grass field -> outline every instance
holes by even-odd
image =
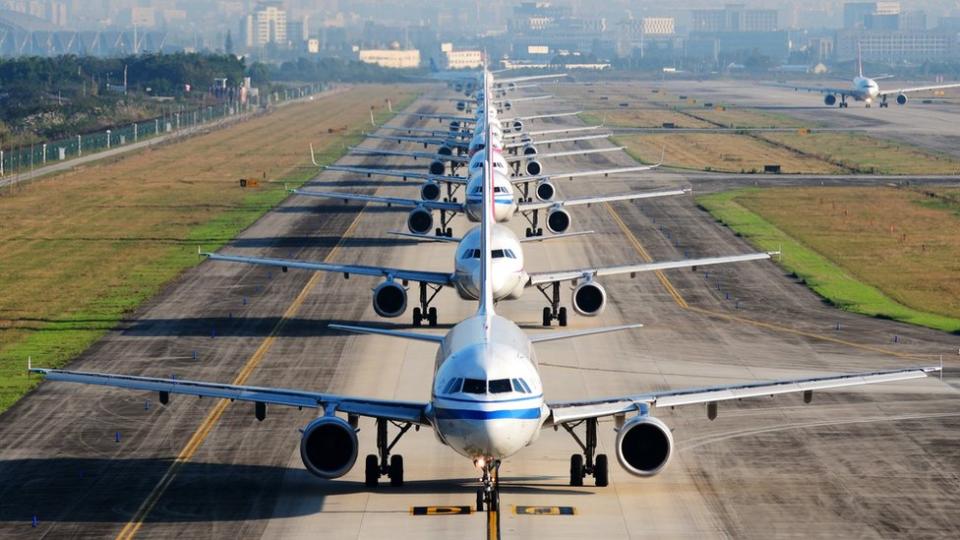
[[[763,138],[864,173],[892,174],[960,174],[960,160],[946,155],[922,149],[914,146],[872,137],[863,134],[823,133],[801,134],[770,133],[762,134]]]
[[[831,174],[845,171],[819,159],[804,157],[791,151],[757,139],[736,134],[691,133],[687,134],[641,134],[616,136],[615,142],[626,147],[628,152],[636,159],[650,163],[658,161],[665,148],[664,161],[667,166],[690,169],[739,173],[744,172],[762,172],[765,164],[779,164],[783,173]]]
[[[388,116],[383,100],[389,96],[399,108],[414,99],[415,87],[359,86],[337,95],[283,107],[270,114],[217,131],[29,183],[0,197],[0,223],[4,224],[0,246],[0,412],[35,384],[24,375],[27,356],[46,366],[61,366],[86,348],[122,318],[185,269],[198,263],[197,246],[212,250],[224,244],[287,196],[283,183],[300,184],[316,174],[316,168],[309,164],[308,141],[313,143],[322,162],[333,162],[350,145],[359,141],[373,105],[382,121]],[[263,178],[271,180],[258,188],[240,189],[239,178]]]
[[[783,248],[783,265],[804,280],[814,291],[842,309],[873,316],[888,318],[950,332],[960,332],[960,237],[960,202],[957,191],[933,190],[934,198],[920,191],[885,188],[774,188],[739,190],[698,197],[698,202],[715,216],[761,249]]]

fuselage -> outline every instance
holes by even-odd
[[[521,296],[529,278],[524,268],[524,257],[520,242],[512,230],[502,225],[494,224],[491,233],[493,274],[491,278],[494,300],[516,299]],[[455,266],[454,283],[461,298],[469,300],[477,300],[479,295],[480,273],[480,227],[473,227],[461,240],[455,253]]]
[[[494,217],[497,222],[504,222],[512,218],[518,208],[512,183],[506,174],[507,168],[506,162],[500,153],[495,151],[493,162],[494,166]],[[482,215],[482,205],[483,201],[482,188],[482,165],[485,158],[486,150],[478,152],[471,160],[470,165],[471,177],[466,186],[466,196],[464,206],[465,213],[470,221],[479,222]],[[480,165],[474,168],[475,163]]]
[[[867,77],[858,76],[853,80],[854,92],[853,90],[854,98],[858,101],[872,102],[880,94],[879,86],[876,81]]]
[[[543,401],[543,389],[530,339],[513,322],[495,315],[488,319],[479,315],[462,321],[447,333],[437,352],[431,403],[432,424],[440,440],[462,455],[474,460],[505,459],[535,441],[549,412]],[[489,320],[490,330],[484,329]]]

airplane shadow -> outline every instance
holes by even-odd
[[[126,523],[172,464],[170,459],[121,459],[66,457],[62,458],[31,458],[0,460],[0,501],[0,522],[21,522],[28,526],[34,515],[43,522],[104,523]],[[189,461],[179,466],[176,478],[146,518],[147,523],[223,522],[306,516],[325,511],[327,497],[371,492],[362,482],[318,479],[302,468]],[[477,481],[471,478],[408,480],[403,487],[395,488],[382,484],[377,490],[382,493],[455,495],[462,494],[462,505],[472,505]],[[508,500],[511,495],[591,495],[591,488],[573,489],[563,485],[547,483],[561,477],[512,477],[505,475],[501,482],[501,495]],[[409,509],[403,499],[397,499],[397,512],[405,512]],[[295,504],[275,504],[279,498],[296,500]]]

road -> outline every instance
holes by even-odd
[[[596,320],[571,316],[571,328],[643,322],[642,330],[537,346],[548,398],[557,400],[751,380],[934,364],[944,355],[945,381],[934,379],[817,394],[809,406],[796,396],[721,405],[719,419],[710,422],[700,407],[654,412],[674,429],[677,450],[667,471],[653,479],[632,478],[614,463],[609,488],[567,487],[569,456],[577,448],[567,433],[550,431],[503,466],[504,538],[780,537],[802,534],[807,537],[954,537],[958,528],[960,405],[959,337],[832,309],[771,262],[757,262],[731,267],[606,279],[609,307]],[[252,406],[176,397],[164,407],[152,395],[45,383],[3,415],[0,425],[0,536],[12,538],[93,536],[276,538],[468,538],[484,536],[484,515],[410,516],[412,506],[471,505],[476,474],[471,466],[424,430],[407,434],[394,451],[406,456],[405,488],[364,489],[361,466],[335,482],[311,478],[300,463],[297,432],[316,412],[269,408],[265,422],[255,421]],[[429,397],[434,351],[430,344],[329,332],[329,321],[379,321],[369,304],[373,279],[277,271],[208,261],[187,272],[73,363],[72,369],[225,381],[247,373],[246,383],[415,400]],[[292,197],[243,233],[225,252],[449,271],[452,246],[416,243],[387,236],[384,231],[403,228],[405,212]],[[741,253],[751,248],[686,198],[573,208],[574,229],[597,231],[588,237],[525,246],[528,269],[543,270],[640,261],[645,253],[656,259]],[[683,185],[683,176],[653,172],[640,176],[559,182],[561,195],[576,196]],[[416,196],[416,190],[399,182],[322,173],[313,185],[369,193]],[[543,299],[530,290],[521,300],[501,303],[496,309],[535,333],[557,331],[538,327]],[[632,163],[624,153],[563,157],[545,164],[552,172]],[[458,321],[476,308],[444,290],[437,300],[442,327]],[[574,507],[573,516],[515,515],[515,504]],[[361,421],[361,455],[374,450],[372,422]],[[614,456],[612,424],[600,424],[600,450]],[[339,163],[400,164],[396,159],[346,157]],[[423,100],[412,107],[435,111],[436,102]],[[539,103],[522,109],[536,114],[549,106]],[[468,227],[457,220],[455,234]]]

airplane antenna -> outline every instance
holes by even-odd
[[[482,190],[481,243],[481,260],[480,291],[478,314],[485,317],[484,326],[489,337],[491,319],[494,314],[494,304],[492,286],[492,249],[491,232],[494,220],[494,194],[493,155],[491,125],[489,118],[484,122],[485,153],[485,160],[483,171]],[[484,114],[489,115],[490,76],[485,64],[483,78],[483,90]]]

